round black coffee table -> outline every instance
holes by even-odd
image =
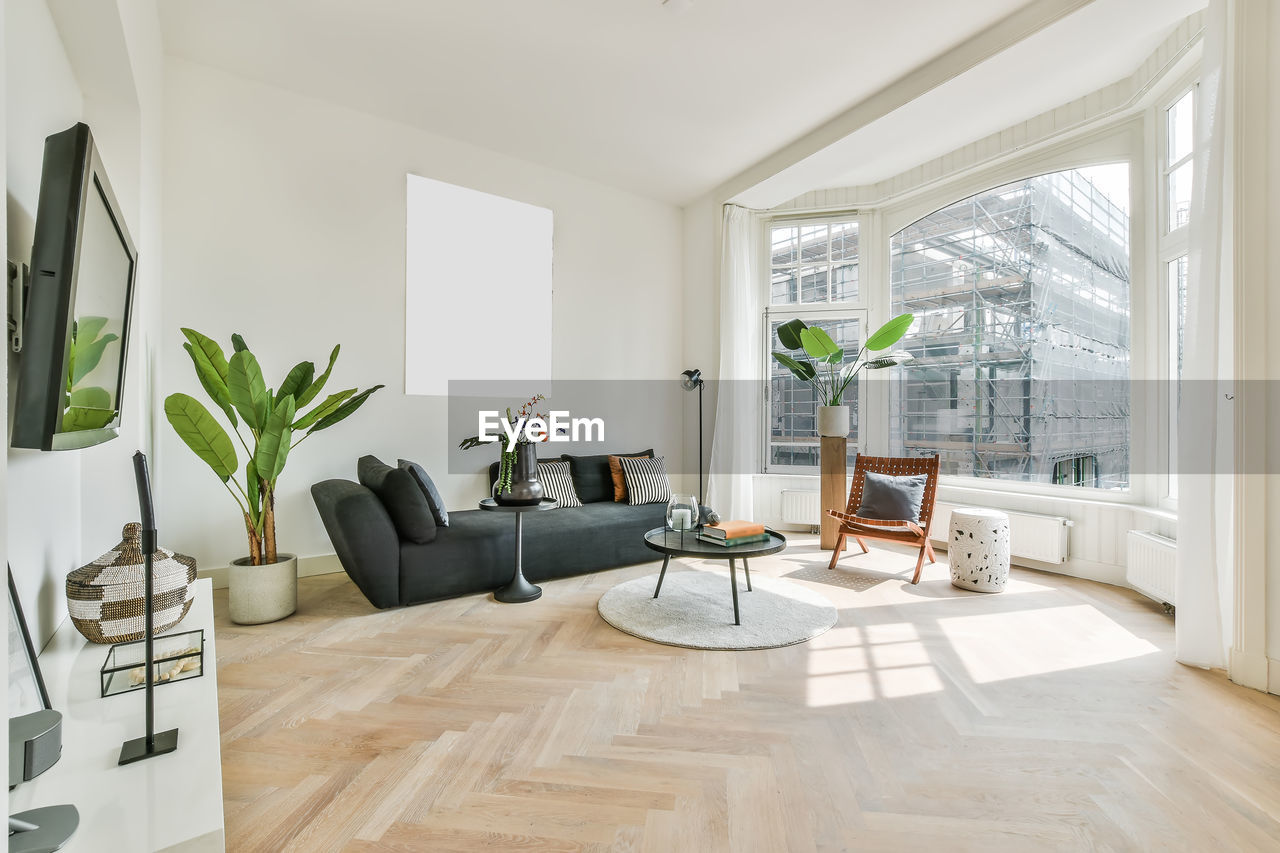
[[[538,599],[542,593],[541,588],[527,581],[522,572],[522,544],[523,516],[525,512],[553,510],[559,507],[558,500],[544,498],[540,503],[531,505],[502,505],[490,498],[485,498],[478,503],[481,510],[514,513],[516,521],[514,571],[512,579],[506,586],[494,591],[494,598],[498,601],[506,603],[523,603]]]
[[[664,560],[653,598],[658,597],[670,560],[673,556],[703,559],[729,560],[732,596],[734,609],[734,625],[740,625],[738,591],[736,583],[736,560],[742,559],[748,592],[752,591],[749,570],[748,558],[765,556],[780,552],[786,547],[786,538],[771,530],[766,530],[770,538],[766,541],[724,546],[706,542],[697,538],[695,530],[677,531],[662,527],[648,531],[644,537],[646,546],[665,555]]]

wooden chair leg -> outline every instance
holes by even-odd
[[[869,553],[869,549],[864,540],[860,537],[855,537],[856,541],[861,548],[864,554]]]
[[[932,564],[937,562],[935,553],[930,541],[926,539],[926,551],[929,563]]]
[[[847,534],[841,532],[838,536],[828,568],[830,570],[835,568],[838,560],[844,550]]]
[[[926,553],[927,541],[920,549],[919,555],[915,569],[914,575],[911,582],[913,584],[918,584],[921,575]]]

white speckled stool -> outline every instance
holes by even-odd
[[[980,508],[957,508],[952,510],[948,543],[948,558],[953,586],[968,590],[984,592],[1001,592],[1005,587],[1010,571],[1010,544],[1008,516],[1002,511]]]

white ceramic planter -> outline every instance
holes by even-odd
[[[235,624],[259,624],[277,621],[295,613],[297,597],[297,556],[292,554],[278,554],[278,562],[267,565],[251,565],[248,557],[235,560],[230,567],[229,592],[229,616]]]
[[[848,406],[819,406],[817,416],[817,430],[819,435],[825,437],[842,437],[847,436],[850,430],[850,410]]]

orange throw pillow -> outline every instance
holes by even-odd
[[[625,502],[627,498],[627,490],[621,465],[619,459],[624,458],[652,458],[652,452],[631,456],[621,456],[609,455],[608,460],[613,484],[614,496],[614,502]]]

